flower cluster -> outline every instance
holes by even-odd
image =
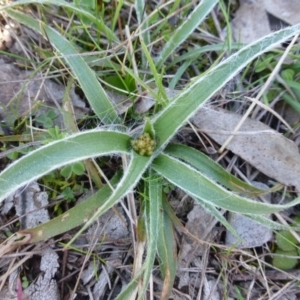
[[[154,139],[152,139],[149,133],[143,133],[136,139],[131,141],[131,144],[134,150],[139,154],[143,156],[148,156],[152,155],[153,152],[155,147],[155,143]]]

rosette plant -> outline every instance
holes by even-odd
[[[168,181],[191,196],[228,228],[233,230],[218,209],[220,208],[245,215],[269,226],[277,227],[276,223],[266,219],[263,215],[276,212],[300,202],[299,198],[286,205],[275,205],[258,202],[251,199],[262,191],[243,182],[228,173],[204,154],[187,146],[171,143],[172,139],[194,114],[219,90],[255,58],[287,40],[300,31],[300,25],[289,27],[265,37],[252,44],[243,46],[236,52],[210,68],[203,74],[195,78],[170,100],[166,97],[159,76],[165,63],[172,53],[204,19],[218,2],[217,0],[202,0],[188,17],[175,31],[163,48],[157,60],[152,60],[147,48],[150,36],[147,31],[147,17],[142,18],[144,1],[136,1],[135,5],[139,22],[139,29],[131,38],[139,41],[142,49],[142,59],[153,74],[158,88],[156,92],[150,89],[130,68],[123,66],[125,72],[132,75],[138,84],[152,93],[160,109],[146,119],[139,136],[133,136],[129,130],[117,130],[126,126],[99,81],[85,56],[78,54],[76,46],[56,29],[39,20],[33,18],[15,7],[38,1],[19,1],[1,8],[7,16],[26,26],[47,38],[55,52],[52,58],[63,62],[84,93],[91,107],[103,125],[94,129],[67,134],[59,140],[52,141],[20,158],[7,167],[0,175],[0,201],[51,171],[76,162],[103,156],[118,156],[122,158],[123,164],[118,167],[122,174],[114,176],[111,182],[103,186],[88,199],[47,223],[31,229],[26,229],[15,234],[16,243],[35,243],[57,235],[79,226],[81,232],[88,228],[95,220],[125,197],[142,186],[143,201],[137,223],[137,241],[146,242],[146,252],[144,260],[125,290],[120,294],[118,299],[126,299],[134,292],[142,281],[142,286],[139,291],[140,299],[146,291],[156,257],[159,258],[164,285],[161,298],[166,300],[175,277],[176,263],[175,242],[173,236],[172,213],[163,193],[162,180]],[[106,34],[107,38],[114,43],[120,43],[114,32],[87,10],[65,1],[44,0],[37,3],[57,5],[70,10],[86,24],[92,25]]]

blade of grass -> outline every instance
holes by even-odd
[[[131,159],[128,168],[124,170],[124,174],[121,180],[112,194],[102,206],[98,208],[93,217],[90,218],[78,232],[79,235],[85,230],[101,215],[114,205],[123,197],[130,191],[134,188],[141,178],[145,171],[149,166],[153,158],[145,156],[141,156],[134,152],[132,152]],[[76,238],[77,234],[76,236],[67,244],[71,244]]]
[[[216,52],[225,51],[229,50],[227,44],[224,43],[220,44],[209,45],[192,49],[176,58],[170,62],[167,67],[169,68],[179,63],[181,63],[187,60],[195,61],[201,57],[201,54],[209,52]],[[238,50],[242,48],[243,44],[239,43],[233,43],[231,46],[231,50]]]
[[[159,223],[162,226],[158,226],[159,228],[159,237],[157,246],[158,252],[158,257],[159,259],[161,272],[164,280],[163,285],[162,292],[159,299],[165,300],[169,299],[169,297],[174,281],[176,273],[177,261],[177,255],[175,239],[174,234],[174,229],[171,221],[166,212],[162,210],[160,213],[160,219]]]
[[[175,98],[163,111],[152,119],[156,135],[159,138],[158,145],[159,150],[161,150],[173,136],[177,132],[179,128],[185,124],[190,117],[215,93],[256,57],[270,49],[279,43],[283,42],[290,37],[300,31],[300,23],[267,36],[245,47],[225,60],[209,70],[205,74],[198,77],[178,95]]]
[[[116,6],[114,14],[112,23],[111,28],[111,30],[113,33],[115,29],[116,31],[116,24],[118,20],[118,19],[120,16],[120,12],[122,7],[124,3],[124,0],[120,0],[117,2],[117,6]]]
[[[17,11],[11,10],[6,10],[6,12],[10,17],[19,22],[38,32],[42,35],[46,34],[51,43],[58,53],[67,63],[70,67],[75,77],[78,81],[88,100],[92,108],[103,123],[106,124],[121,123],[116,111],[104,90],[97,79],[93,70],[91,70],[79,53],[75,50],[73,45],[65,38],[55,30],[41,21],[38,21],[27,15]]]
[[[143,0],[135,0],[134,5],[135,5],[135,9],[139,26],[141,26],[140,31],[141,31],[142,39],[145,43],[146,45],[150,45],[151,40],[150,37],[150,33],[147,29],[149,26],[148,20],[145,8],[146,4],[147,3]],[[147,65],[147,61],[145,57],[145,55],[142,51],[142,68],[144,68],[145,69]]]
[[[293,227],[289,225],[281,224],[277,221],[276,222],[271,220],[268,218],[262,215],[250,214],[244,214],[244,216],[248,217],[248,218],[253,220],[260,224],[261,224],[273,230],[291,230],[291,228],[296,230],[299,231],[300,229],[300,225]]]
[[[285,94],[282,96],[285,101],[296,111],[300,114],[300,103],[296,102],[290,95],[286,94]]]
[[[15,2],[13,2],[4,6],[0,7],[0,11],[5,10],[19,6],[29,4],[34,4],[34,3],[38,4],[55,5],[59,7],[64,7],[70,9],[75,13],[83,15],[97,26],[97,29],[101,32],[110,40],[115,42],[119,42],[118,38],[117,37],[112,30],[108,29],[110,28],[106,26],[105,21],[100,18],[98,18],[90,12],[86,10],[81,6],[78,6],[66,1],[62,0],[19,0]]]
[[[62,102],[62,112],[65,128],[66,126],[66,132],[70,133],[75,133],[79,132],[74,114],[74,110],[72,102],[70,97],[70,93],[71,87],[72,87],[74,82],[73,78],[69,78],[64,95]],[[101,188],[103,185],[100,175],[94,164],[92,160],[88,159],[84,161],[84,164],[89,175],[95,184],[97,188]]]
[[[47,222],[36,227],[23,230],[17,233],[20,238],[25,235],[29,235],[30,239],[25,241],[28,243],[36,243],[53,237],[66,232],[72,229],[85,223],[94,214],[95,210],[105,203],[111,194],[112,192],[111,188],[107,185],[103,187],[90,197],[84,201],[78,204],[61,215]],[[120,173],[112,179],[110,183],[114,186],[120,178]]]
[[[240,197],[229,191],[223,188],[210,179],[206,177],[198,171],[183,162],[176,159],[165,154],[161,154],[154,160],[152,165],[153,169],[163,176],[172,183],[182,189],[193,197],[198,198],[205,202],[234,212],[247,214],[265,214],[277,212],[300,203],[300,196],[293,201],[287,204],[281,205],[270,204],[253,201],[246,198]]]
[[[85,132],[77,133],[60,140],[55,141],[29,153],[7,167],[0,175],[0,203],[7,196],[15,191],[19,188],[49,172],[60,167],[74,162],[83,160],[87,158],[108,154],[129,153],[128,148],[130,138],[127,134],[110,131],[91,130]]]
[[[125,300],[130,299],[134,292],[137,288],[138,284],[138,279],[142,272],[142,270],[140,270],[140,274],[139,272],[136,277],[131,280],[128,284],[122,291],[115,299],[116,300]]]
[[[171,144],[165,149],[164,153],[165,153],[180,159],[188,163],[198,170],[206,176],[228,188],[236,192],[244,194],[246,196],[255,196],[262,195],[268,193],[268,191],[257,188],[248,184],[237,178],[228,172],[222,167],[217,163],[201,152],[188,146],[176,144]]]
[[[172,35],[170,39],[163,48],[157,61],[157,69],[161,68],[163,64],[170,55],[178,47],[185,41],[186,41],[189,35],[201,24],[204,19],[218,2],[218,0],[202,0],[194,9],[192,13],[188,17],[175,31]]]
[[[146,227],[147,239],[147,256],[144,263],[145,271],[143,277],[143,288],[140,293],[138,299],[142,299],[148,287],[148,286],[153,268],[156,253],[157,249],[157,245],[159,236],[158,229],[160,227],[159,223],[159,219],[160,209],[162,206],[162,186],[161,181],[156,175],[152,175],[147,181],[149,188],[149,199],[145,199],[145,214],[147,219],[145,223]]]
[[[173,90],[174,88],[175,90],[176,86],[186,70],[190,65],[193,61],[194,60],[185,60],[181,65],[176,71],[176,73],[174,74],[172,79],[169,84],[168,88]]]
[[[199,204],[208,212],[213,216],[228,230],[238,239],[240,239],[239,235],[229,222],[226,219],[220,211],[213,205],[198,198],[194,198],[195,201]]]
[[[158,93],[160,96],[161,97],[157,97],[157,103],[161,105],[166,106],[167,102],[167,96],[165,92],[164,88],[162,84],[162,76],[159,75],[157,71],[156,67],[150,53],[147,48],[141,36],[140,35],[140,40],[144,55],[146,56],[149,66],[155,81],[156,85],[158,89]]]

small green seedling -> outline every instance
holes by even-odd
[[[297,256],[297,250],[295,249],[290,251],[286,251],[279,248],[275,252],[275,254],[277,254],[280,256],[274,256],[273,261],[273,265],[278,268],[282,270],[288,270],[292,269],[297,265],[298,261],[298,259],[293,257]]]
[[[297,240],[291,232],[287,230],[283,230],[276,233],[276,238],[277,248],[274,253],[279,254],[278,256],[274,256],[273,261],[273,265],[278,268],[284,270],[289,270],[293,268],[297,265],[298,261],[299,260],[295,257],[299,255],[299,250],[297,246],[298,243]],[[296,217],[294,220],[297,223],[299,223],[299,218]]]
[[[62,193],[61,194],[62,197],[69,202],[74,201],[75,199],[74,193],[72,189],[70,188],[72,187],[66,187]]]
[[[27,277],[25,276],[23,276],[22,279],[22,288],[27,288],[29,286],[29,282]]]
[[[54,122],[53,122],[57,117],[57,113],[54,112],[56,111],[50,110],[47,112],[43,112],[34,120],[42,124],[44,128],[49,128],[54,127]]]
[[[76,162],[74,163],[66,166],[61,169],[60,174],[67,179],[70,178],[73,173],[79,176],[83,175],[85,171],[85,168],[83,163],[81,162]]]
[[[58,126],[54,126],[56,127],[50,128],[49,127],[48,132],[51,137],[53,140],[57,140],[60,139],[64,137],[64,132],[63,134]]]

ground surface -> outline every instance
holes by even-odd
[[[47,221],[85,200],[96,188],[88,172],[73,171],[71,177],[65,176],[61,172],[53,173],[54,178],[48,177],[32,183],[6,199],[1,208],[0,222],[2,227],[1,290],[0,299],[114,299],[129,282],[134,271],[134,263],[137,259],[136,250],[141,244],[135,244],[135,232],[128,212],[130,203],[124,200],[104,214],[67,249],[63,246],[78,232],[78,227],[48,240],[31,245],[10,245],[7,239],[10,233],[34,227]],[[265,92],[263,104],[257,106],[236,133],[236,126],[254,102],[258,90],[263,89],[266,81],[286,49],[286,44],[277,48],[280,55],[264,56],[246,72],[237,76],[191,119],[191,124],[181,129],[173,140],[191,146],[204,152],[237,177],[262,189],[273,188],[273,192],[259,199],[271,203],[284,203],[296,198],[300,191],[299,118],[299,87],[300,69],[295,62],[299,57],[299,41],[279,71],[272,75],[276,80]],[[181,224],[175,232],[177,262],[176,277],[169,299],[296,299],[300,298],[298,253],[299,236],[293,240],[294,246],[290,249],[280,248],[278,238],[272,231],[242,216],[221,211],[243,239],[242,244],[206,210],[180,189],[166,184],[165,194]],[[0,48],[1,117],[3,122],[1,137],[1,169],[5,169],[16,157],[25,154],[29,146],[40,147],[43,133],[56,125],[64,132],[65,124],[61,109],[67,84],[68,72],[55,62],[43,69],[39,67],[53,49],[49,43],[32,30],[11,20],[3,13],[1,20]],[[235,40],[249,43],[281,26],[300,23],[298,6],[294,7],[295,1],[287,1],[281,8],[290,16],[279,20],[275,5],[270,5],[269,1],[241,1],[241,5],[231,0],[230,22]],[[199,45],[213,45],[226,41],[226,21],[218,5],[205,21],[182,46],[174,50],[174,59],[190,52]],[[167,70],[164,80],[166,94],[171,99],[188,82],[211,65],[219,55],[212,51],[203,54],[197,61],[191,61],[175,84],[171,77],[182,67],[183,62]],[[121,95],[110,89],[104,88],[112,102],[118,104],[118,114],[124,118],[132,111],[138,116],[152,111],[155,100],[148,91],[135,91],[133,96]],[[71,88],[69,93],[79,129],[85,130],[100,126],[78,85]],[[128,47],[132,46],[125,37],[125,23],[132,32],[137,22],[133,4],[126,3],[119,11],[117,33]],[[160,35],[169,34],[188,16],[181,14],[183,5],[177,8],[172,19],[167,23],[168,29],[157,30],[157,39],[150,51],[154,58],[166,41]],[[45,17],[53,26],[58,22],[64,30],[70,24],[68,12],[49,6],[44,9]],[[157,259],[153,270],[151,284],[144,299],[159,299],[163,283]],[[120,157],[106,157],[96,162],[109,180],[120,164]],[[267,218],[289,224],[300,213],[296,206],[288,210]],[[152,0],[145,9],[148,15],[160,8],[161,14],[157,22],[167,17],[171,6],[161,7],[165,4]],[[274,267],[272,254],[278,250],[294,259],[282,262],[284,271]],[[116,68],[111,67],[102,72],[98,64],[96,68],[108,84],[114,84]],[[78,29],[78,49],[85,53],[91,53],[82,32]],[[298,103],[291,105],[282,97],[292,88]],[[119,1],[114,1],[110,4],[100,1],[112,17]],[[284,74],[294,72],[288,86],[280,81]],[[235,135],[231,143],[225,145],[225,152],[219,154],[220,147],[226,143],[229,133]],[[137,127],[141,118],[127,120],[129,127]],[[142,206],[138,195],[134,194],[137,214]],[[26,12],[39,18],[38,9],[34,6]],[[258,63],[265,66],[260,72]],[[18,101],[11,101],[19,93]],[[81,24],[75,15],[76,25]],[[190,6],[191,13],[196,4]],[[24,61],[19,57],[26,57],[28,61]]]

